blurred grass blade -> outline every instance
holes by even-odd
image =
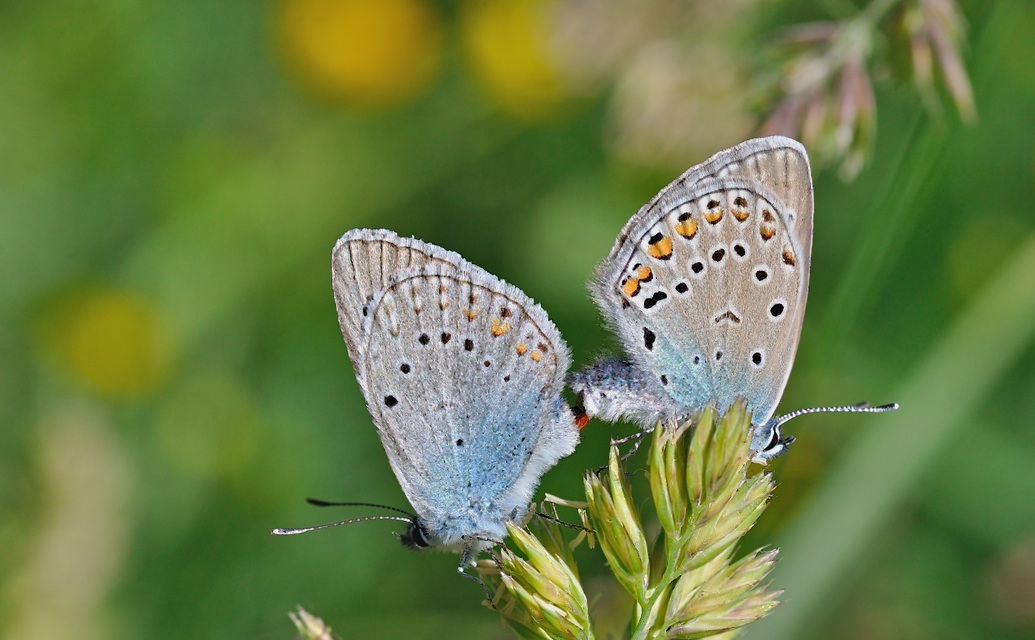
[[[775,573],[775,581],[795,596],[760,628],[760,636],[774,640],[801,637],[806,628],[814,624],[823,608],[834,603],[838,588],[845,589],[842,579],[889,520],[895,510],[946,443],[969,423],[968,419],[1019,358],[1035,336],[1035,234],[1030,235],[1020,249],[931,348],[915,370],[891,397],[900,402],[902,409],[873,421],[852,445],[777,543],[784,559]]]

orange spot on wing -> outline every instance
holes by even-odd
[[[542,355],[539,351],[533,350],[530,355],[531,359],[536,362],[540,362],[542,359]]]
[[[516,352],[518,356],[522,356],[526,353],[528,349],[527,345],[523,342],[519,342],[516,346]]]
[[[675,230],[683,237],[689,239],[693,238],[696,235],[698,228],[696,221],[690,218],[675,225]]]
[[[645,266],[641,266],[638,270],[636,275],[636,279],[643,281],[649,281],[652,276],[652,271],[649,267]]]
[[[784,263],[790,266],[795,266],[796,260],[794,255],[790,248],[784,247],[782,254],[782,258]]]
[[[623,293],[632,298],[638,294],[640,289],[639,280],[634,277],[628,277],[623,282],[621,286]]]
[[[469,322],[474,320],[478,316],[480,312],[477,308],[473,309],[463,309],[463,314],[468,318]]]
[[[671,237],[665,236],[656,242],[656,243],[649,244],[647,254],[654,258],[663,259],[671,256],[673,251]]]
[[[494,317],[491,324],[490,331],[494,337],[499,337],[511,329],[512,325],[508,322],[502,322],[498,317]]]
[[[775,227],[763,224],[759,228],[760,235],[763,240],[769,240],[774,236],[776,231]]]
[[[722,219],[723,215],[723,210],[718,207],[717,208],[706,211],[703,215],[706,221],[711,224],[716,224]]]

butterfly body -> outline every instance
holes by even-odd
[[[654,376],[627,361],[616,358],[610,358],[591,365],[570,376],[569,383],[581,396],[582,407],[587,415],[611,422],[624,419],[646,427],[678,418],[683,411]]]

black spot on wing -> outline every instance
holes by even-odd
[[[669,296],[663,291],[657,291],[652,295],[644,301],[643,306],[646,310],[652,308],[660,302],[666,299]]]
[[[656,335],[647,327],[643,327],[643,335],[644,345],[647,350],[652,350],[656,339]]]

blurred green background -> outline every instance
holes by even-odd
[[[267,530],[370,514],[370,510],[316,510],[302,499],[359,500],[407,507],[369,420],[339,333],[330,289],[329,254],[336,238],[351,227],[384,227],[445,246],[522,288],[542,303],[570,343],[578,366],[613,348],[583,285],[629,215],[683,169],[753,134],[775,100],[764,80],[787,70],[765,53],[779,27],[852,14],[852,4],[793,2],[302,0],[269,2],[11,1],[0,3],[0,636],[6,638],[290,638],[288,614],[298,603],[324,618],[342,637],[509,637],[474,585],[457,577],[453,555],[411,553],[398,547],[391,523],[370,523],[293,538],[271,538]],[[781,487],[749,543],[781,546],[783,559],[773,578],[787,602],[749,632],[759,638],[1031,638],[1035,632],[1035,57],[1035,2],[960,2],[969,29],[961,46],[979,118],[967,127],[944,92],[933,103],[876,62],[899,51],[892,28],[877,29],[872,42],[877,132],[854,181],[815,150],[816,221],[810,301],[798,358],[781,408],[871,400],[904,404],[888,416],[813,416],[790,424],[799,442],[773,468]],[[628,430],[593,422],[577,452],[545,476],[541,491],[578,499],[583,470],[604,464],[608,435]],[[609,603],[612,589],[597,555],[582,550],[586,587]]]

